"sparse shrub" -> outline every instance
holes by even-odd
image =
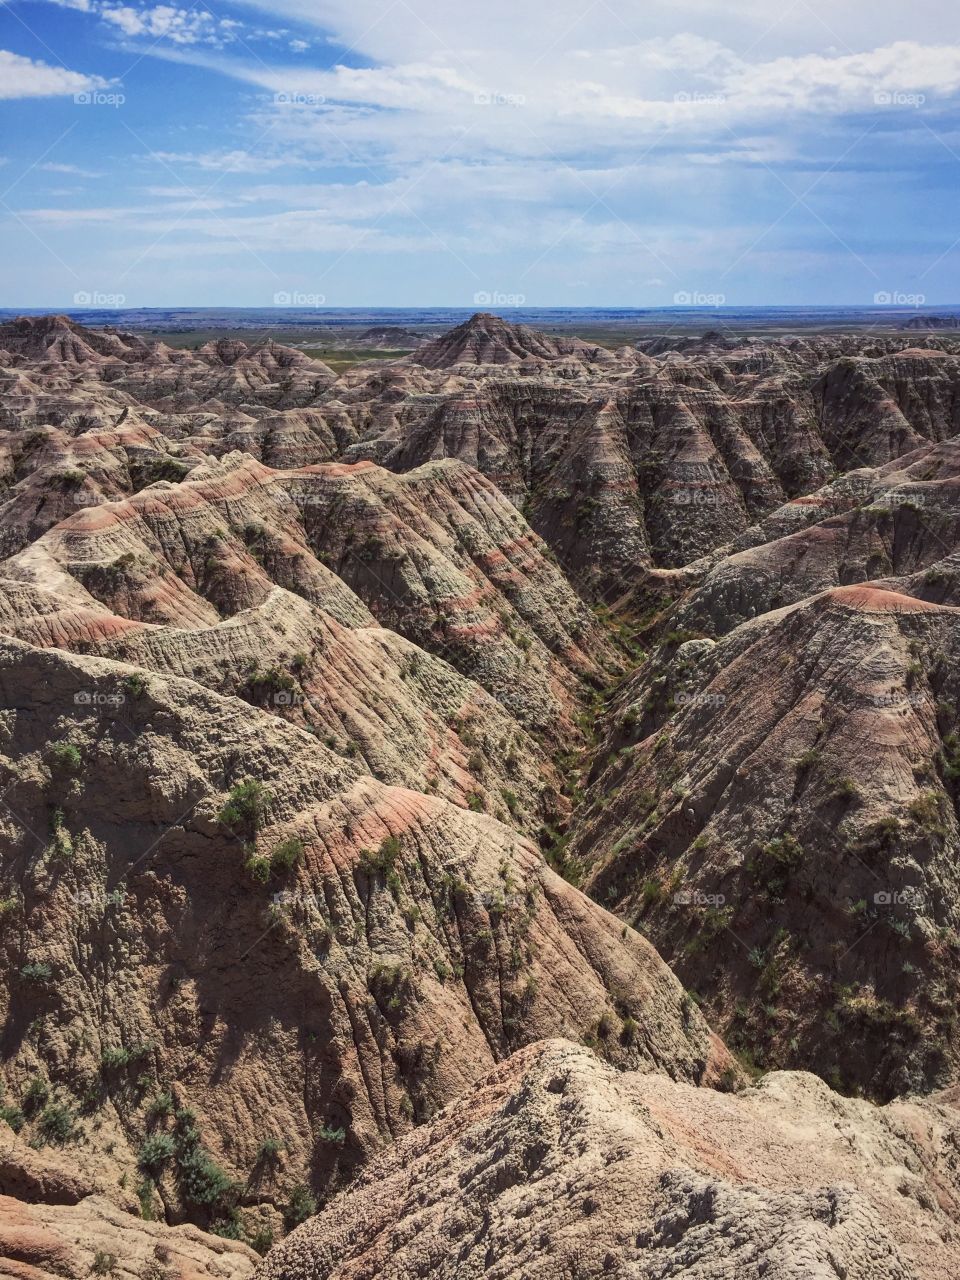
[[[58,1103],[50,1103],[42,1110],[37,1123],[37,1133],[41,1142],[47,1142],[57,1145],[62,1145],[68,1141],[74,1132],[74,1118],[72,1113],[65,1105]]]
[[[169,1092],[163,1091],[155,1096],[147,1106],[147,1118],[153,1121],[168,1117],[173,1112],[173,1099]]]
[[[118,1069],[125,1067],[132,1061],[133,1054],[129,1049],[122,1047],[109,1047],[102,1052],[101,1059],[101,1069],[106,1071]]]
[[[101,1053],[101,1070],[109,1071],[122,1069],[148,1056],[154,1046],[148,1042],[130,1047],[120,1046],[110,1046]]]
[[[181,1196],[189,1204],[207,1209],[212,1213],[225,1210],[236,1189],[230,1178],[216,1163],[210,1154],[202,1147],[200,1133],[197,1127],[195,1113],[188,1109],[183,1109],[175,1113],[175,1160],[177,1181]]]
[[[46,1105],[50,1096],[50,1088],[46,1081],[40,1076],[35,1076],[30,1081],[22,1097],[22,1106],[25,1113],[30,1116]]]
[[[5,1104],[0,1107],[0,1119],[6,1122],[15,1133],[19,1133],[25,1122],[25,1117],[22,1109],[14,1104]]]
[[[52,839],[47,851],[49,857],[59,862],[68,862],[72,859],[74,851],[72,836],[67,827],[62,809],[56,808],[52,816],[51,823],[51,831]]]
[[[254,882],[260,884],[265,884],[270,880],[271,866],[271,859],[255,853],[249,856],[244,865],[245,870]]]
[[[477,793],[472,793],[466,797],[467,807],[474,812],[483,812],[485,808],[484,802],[482,796]]]
[[[622,1021],[620,1036],[621,1041],[624,1045],[631,1046],[635,1041],[638,1030],[638,1025],[635,1019],[630,1016],[625,1016]]]
[[[664,895],[664,887],[662,881],[657,878],[649,878],[643,882],[641,893],[642,902],[644,907],[652,905],[661,901]]]
[[[107,1276],[113,1274],[117,1265],[117,1255],[98,1249],[95,1253],[94,1259],[91,1265],[91,1274],[99,1276]]]
[[[144,1177],[138,1185],[136,1191],[140,1209],[140,1216],[145,1221],[154,1221],[154,1185],[152,1179]]]
[[[297,1184],[291,1193],[290,1199],[284,1213],[285,1224],[289,1230],[316,1214],[317,1208],[316,1200],[307,1187],[302,1184]]]
[[[899,836],[901,831],[900,822],[892,815],[879,820],[870,827],[866,833],[868,839],[875,842],[882,848],[888,848]]]
[[[346,1130],[342,1127],[336,1127],[324,1125],[319,1128],[318,1136],[321,1140],[339,1145],[345,1141],[346,1135]]]
[[[396,863],[402,849],[402,845],[398,836],[392,835],[385,838],[381,843],[377,851],[366,849],[362,850],[360,856],[360,865],[369,874],[380,874],[388,877],[395,869]]]
[[[259,781],[248,779],[232,788],[227,799],[218,816],[218,821],[223,825],[232,827],[246,825],[255,830],[259,828],[270,809],[272,797]]]
[[[82,756],[80,751],[75,745],[65,742],[59,742],[52,745],[48,750],[48,758],[52,767],[61,772],[77,774],[80,770],[82,765]]]
[[[53,970],[49,964],[42,962],[29,962],[20,969],[20,976],[24,981],[35,984],[42,984],[51,980],[53,976]]]
[[[155,1176],[162,1168],[175,1154],[175,1143],[173,1137],[167,1133],[156,1133],[147,1137],[141,1147],[138,1156],[138,1164],[141,1170]]]
[[[188,1149],[180,1151],[177,1156],[177,1174],[179,1187],[184,1198],[191,1204],[213,1208],[234,1188],[230,1178],[215,1162],[208,1152],[198,1145],[191,1145]]]
[[[134,673],[126,677],[123,682],[125,688],[131,696],[138,699],[146,693],[148,686],[146,678],[138,673]]]
[[[272,1136],[263,1140],[260,1144],[258,1149],[257,1158],[258,1163],[264,1162],[269,1163],[274,1163],[285,1145],[282,1139]]]
[[[615,1028],[615,1020],[613,1015],[609,1010],[605,1010],[601,1015],[597,1024],[597,1035],[602,1039],[606,1039],[611,1035]]]
[[[778,894],[783,892],[790,877],[803,861],[804,850],[792,833],[786,832],[782,836],[768,842],[750,862],[748,866],[771,893]]]
[[[250,1238],[250,1244],[253,1249],[262,1256],[266,1254],[272,1247],[274,1239],[272,1230],[268,1227],[260,1225]]]
[[[304,849],[303,842],[295,835],[275,845],[271,852],[269,862],[270,870],[275,874],[279,875],[289,872],[302,860]]]
[[[944,833],[944,829],[941,819],[941,797],[939,793],[930,791],[924,793],[912,801],[908,810],[910,818],[928,835],[940,835]]]

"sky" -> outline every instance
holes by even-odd
[[[933,305],[960,302],[960,5],[956,0],[377,0],[248,0],[161,4],[114,0],[0,0],[0,306],[72,309],[81,306],[475,306],[507,313],[510,307],[825,304]]]

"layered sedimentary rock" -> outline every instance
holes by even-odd
[[[400,1277],[524,1277],[628,1275],[643,1280],[807,1280],[843,1276],[851,1280],[905,1280],[953,1275],[960,1264],[957,1230],[960,1192],[954,1153],[960,1118],[951,1098],[901,1103],[880,1109],[833,1094],[821,1080],[802,1073],[775,1073],[744,1094],[726,1095],[631,1073],[617,1074],[577,1047],[555,1041],[519,1052],[423,1130],[398,1143],[347,1193],[273,1251],[257,1271],[258,1280],[305,1280],[318,1275],[366,1280]]]
[[[610,712],[590,791],[596,798],[578,817],[570,855],[583,870],[588,888],[644,929],[688,985],[706,1001],[728,1038],[755,1054],[761,1066],[807,1064],[841,1085],[887,1096],[956,1079],[959,1050],[953,1012],[954,975],[960,935],[956,866],[958,851],[957,662],[960,655],[960,610],[887,589],[861,584],[835,588],[742,625],[720,641],[678,639],[659,652],[621,689]]]
[[[385,786],[299,728],[189,681],[6,641],[0,654],[4,868],[4,1052],[10,1109],[26,1136],[39,1143],[68,1143],[77,1163],[130,1209],[139,1201],[172,1221],[275,1226],[299,1183],[331,1188],[378,1149],[460,1093],[489,1065],[531,1039],[560,1034],[601,1043],[611,1059],[698,1081],[737,1077],[728,1057],[650,946],[550,871],[532,846],[505,826],[421,793]]]
[[[480,316],[402,359],[332,371],[274,343],[220,341],[189,352],[44,316],[0,326],[0,942],[4,1024],[0,1230],[13,1276],[130,1272],[244,1277],[285,1230],[320,1212],[264,1265],[270,1276],[412,1274],[938,1277],[955,1271],[955,1120],[950,1099],[870,1104],[956,1084],[960,1054],[955,1022],[960,846],[958,355],[949,337],[652,340],[617,352]]]

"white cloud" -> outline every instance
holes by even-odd
[[[0,99],[16,99],[68,95],[106,87],[106,81],[61,67],[56,67],[4,50],[0,50]]]
[[[103,177],[102,173],[82,168],[70,163],[45,162],[36,166],[38,170],[50,173],[79,177],[92,178]]]
[[[161,161],[170,166],[184,165],[210,172],[253,174],[270,171],[290,165],[292,161],[286,157],[271,157],[254,154],[241,149],[231,151],[200,153],[183,153],[159,151],[151,153],[151,158]]]
[[[166,5],[137,9],[127,5],[114,7],[101,6],[100,15],[105,21],[112,24],[129,37],[167,38],[175,44],[190,45],[212,41],[215,37],[217,21],[209,11],[194,8],[184,9]]]

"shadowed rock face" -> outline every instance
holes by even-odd
[[[807,1064],[841,1085],[887,1096],[955,1080],[960,1052],[951,1005],[960,925],[956,873],[958,849],[956,744],[960,610],[871,585],[836,588],[741,626],[721,641],[695,640],[665,649],[620,689],[593,778],[594,803],[579,814],[570,853],[586,870],[588,888],[646,931],[688,986],[703,995],[728,1039],[757,1053],[762,1066]]]
[[[927,1277],[955,1272],[954,1114],[947,1099],[877,1107],[843,1098],[810,1076],[774,1074],[741,1093],[747,1069],[813,1068],[836,1088],[881,1100],[956,1083],[960,1056],[956,1020],[960,607],[956,348],[949,338],[654,341],[614,353],[482,315],[401,360],[333,372],[287,348],[220,341],[188,353],[45,316],[0,326],[0,1062],[5,1084],[0,1229],[13,1276],[86,1276],[105,1250],[140,1280],[157,1280],[166,1230],[181,1275],[250,1275],[250,1241],[260,1249],[319,1207],[320,1216],[266,1262],[264,1275],[550,1275]],[[735,1063],[699,1009],[742,1057]]]
[[[882,1109],[834,1095],[821,1080],[801,1073],[773,1074],[748,1092],[730,1096],[607,1068],[581,1049],[556,1041],[519,1052],[425,1129],[399,1142],[356,1185],[272,1252],[257,1271],[258,1280],[303,1280],[318,1275],[366,1280],[411,1276],[524,1278],[621,1274],[651,1280],[682,1277],[686,1280],[797,1280],[842,1275],[854,1280],[905,1280],[954,1274],[960,1263],[956,1234],[960,1189],[951,1153],[960,1116],[947,1099],[899,1104]]]
[[[602,1044],[610,1059],[698,1081],[737,1077],[729,1059],[651,947],[549,870],[531,845],[505,826],[421,793],[384,786],[298,728],[185,680],[8,641],[0,652],[4,868],[2,1050],[26,1135],[42,1142],[58,1114],[79,1165],[131,1208],[139,1158],[162,1138],[146,1197],[158,1212],[208,1226],[236,1215],[275,1226],[296,1182],[330,1190],[384,1145],[458,1095],[489,1066],[528,1041],[557,1033]],[[183,1171],[192,1149],[208,1149],[237,1185],[205,1198]],[[44,1079],[49,1097],[30,1100],[29,1079]]]

